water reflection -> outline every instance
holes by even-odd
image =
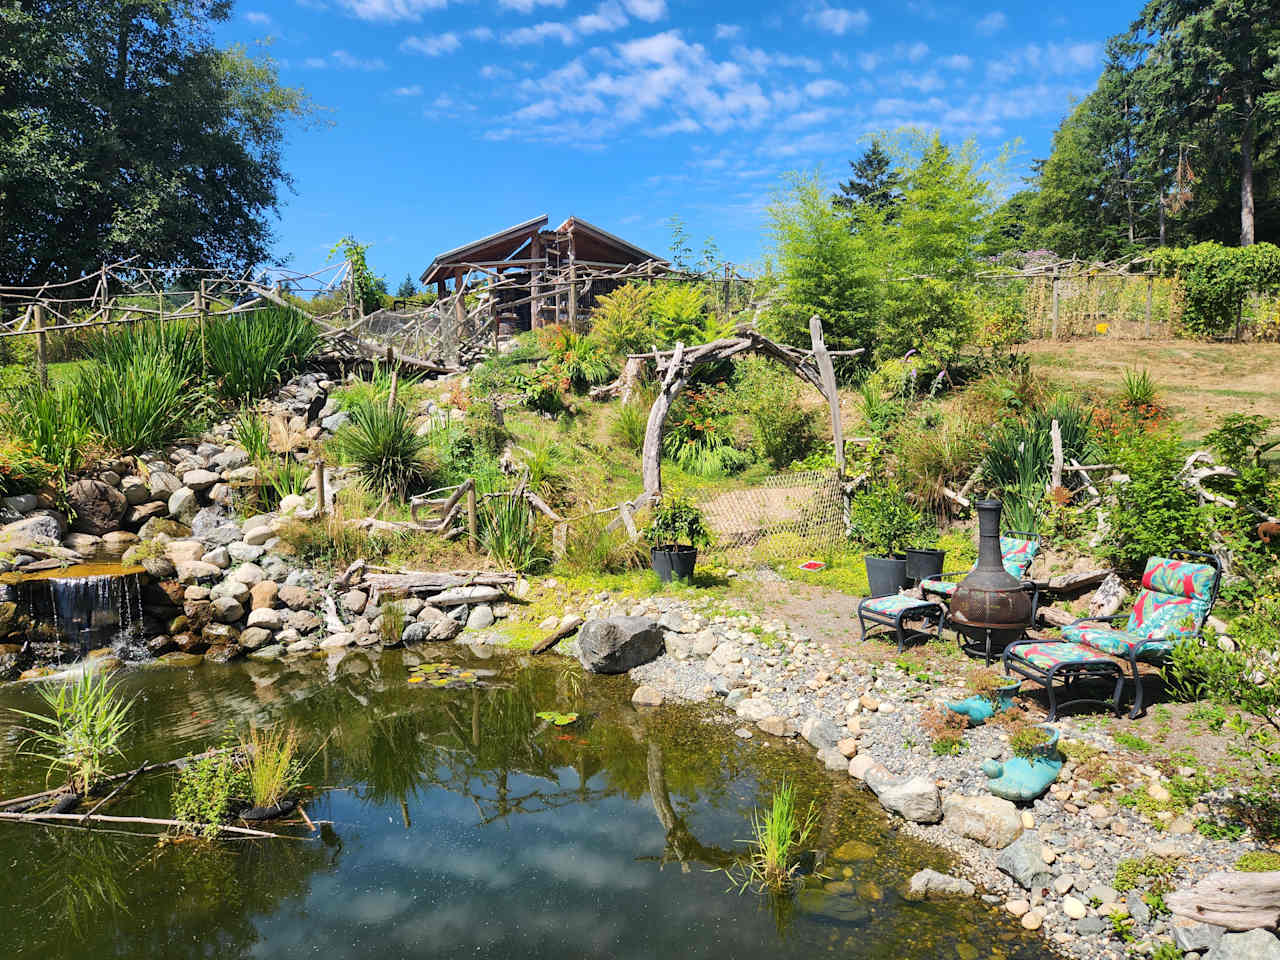
[[[690,957],[810,958],[817,949],[857,957],[966,955],[1015,958],[1045,955],[1020,930],[972,902],[911,904],[898,893],[908,875],[921,867],[946,868],[936,853],[897,839],[879,811],[845,781],[821,773],[799,750],[767,750],[743,743],[693,708],[636,713],[624,679],[582,679],[558,667],[504,668],[478,686],[453,691],[412,686],[397,655],[369,659],[359,653],[338,664],[206,666],[191,672],[134,671],[124,676],[127,691],[140,694],[140,721],[127,748],[128,762],[171,757],[216,742],[227,724],[295,723],[318,750],[307,775],[316,792],[310,815],[330,822],[319,839],[211,845],[65,832],[0,823],[0,852],[13,868],[0,877],[0,905],[23,921],[9,930],[16,941],[5,957],[293,957],[323,951],[326,957],[650,957],[668,952]],[[823,811],[816,843],[822,866],[794,901],[736,894],[724,872],[743,858],[748,813],[785,775]],[[0,778],[7,796],[41,785],[42,772],[12,752],[8,717],[0,716]],[[166,809],[170,782],[156,776],[118,810],[154,814]],[[580,713],[579,723],[559,729],[534,716],[543,709]],[[29,706],[31,688],[0,687],[0,706]]]

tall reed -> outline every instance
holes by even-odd
[[[245,400],[264,395],[272,388],[305,363],[315,350],[318,342],[318,331],[310,317],[296,309],[271,308],[219,317],[207,323],[205,333],[205,353],[208,375],[220,397],[227,400]]]
[[[747,842],[752,846],[747,882],[773,892],[785,891],[791,887],[796,867],[796,853],[809,837],[817,821],[817,813],[813,802],[803,814],[798,808],[793,784],[784,779],[773,795],[769,807],[765,809],[757,807],[753,812],[751,822],[752,836]]]

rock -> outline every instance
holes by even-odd
[[[183,485],[176,475],[166,471],[156,471],[151,473],[147,480],[147,486],[152,497],[157,500],[166,500]]]
[[[690,654],[697,658],[708,658],[718,645],[718,639],[713,631],[706,629],[694,634],[691,639]]]
[[[709,657],[710,662],[721,666],[742,661],[743,657],[741,647],[732,641],[725,641],[716,646]]]
[[[229,578],[240,582],[250,587],[266,579],[265,573],[261,567],[254,563],[244,563],[231,572]]]
[[[874,712],[878,710],[881,704],[879,699],[869,693],[864,693],[859,698],[858,702],[862,709],[870,712]]]
[[[90,555],[94,553],[104,545],[104,539],[100,536],[87,533],[70,533],[62,539],[62,546],[82,555]]]
[[[588,672],[607,674],[622,673],[656,659],[663,651],[662,632],[654,620],[646,617],[612,617],[587,621],[581,628],[577,638],[580,662]]]
[[[0,504],[4,509],[23,516],[35,510],[38,504],[38,498],[33,494],[20,494],[0,498]]]
[[[274,535],[273,528],[269,525],[261,525],[250,529],[246,529],[243,536],[244,542],[250,546],[261,546],[267,543]]]
[[[737,715],[749,721],[758,722],[768,717],[776,715],[776,709],[770,701],[760,696],[748,696],[738,702],[735,708]]]
[[[187,525],[165,517],[153,516],[144,523],[138,533],[140,539],[146,541],[163,536],[173,539],[184,539],[192,537],[192,531]]]
[[[223,596],[211,601],[212,617],[219,622],[226,623],[233,623],[244,617],[244,608],[233,597]]]
[[[266,607],[260,607],[250,611],[246,620],[247,627],[260,627],[272,631],[281,630],[284,626],[283,614],[277,609]]]
[[[1190,888],[1180,889],[1166,896],[1166,903],[1174,915],[1239,931],[1262,927],[1272,928],[1280,924],[1280,871],[1252,872],[1232,872],[1209,873]]]
[[[936,823],[942,819],[942,807],[939,792],[933,781],[921,776],[902,778],[893,777],[886,769],[873,767],[864,773],[864,779],[884,807],[908,820],[921,823]]]
[[[488,604],[481,604],[474,606],[470,611],[465,628],[474,630],[487,628],[495,622],[494,609]]]
[[[14,551],[14,545],[26,542],[56,544],[67,531],[67,523],[62,514],[51,510],[37,510],[28,513],[19,520],[6,524],[0,531],[0,550]]]
[[[175,491],[168,500],[168,512],[171,517],[185,524],[190,524],[199,510],[196,492],[190,488],[184,486]]]
[[[311,591],[304,587],[293,585],[283,585],[278,588],[278,598],[281,603],[293,610],[305,609],[311,605],[313,596]]]
[[[1074,887],[1074,878],[1068,874],[1064,874],[1055,878],[1053,882],[1053,888],[1060,896],[1068,893]]]
[[[851,759],[856,756],[859,748],[858,740],[853,737],[845,737],[836,742],[836,749],[847,759]]]
[[[663,693],[655,687],[647,685],[640,685],[633,693],[631,700],[634,705],[648,707],[656,707],[661,705],[664,699]]]
[[[225,570],[230,566],[231,560],[230,556],[226,548],[220,546],[206,552],[199,558],[203,561],[211,564]]]
[[[262,627],[248,627],[240,633],[238,641],[240,646],[249,651],[253,651],[267,644],[272,638],[272,632]]]
[[[1024,916],[1030,909],[1030,905],[1026,899],[1011,899],[1005,905],[1006,911],[1016,918]]]
[[[1216,946],[1226,932],[1224,928],[1175,916],[1170,925],[1176,946],[1184,952],[1204,952]]]
[[[252,486],[257,483],[259,475],[258,468],[250,464],[225,471],[224,475],[227,483],[233,486]]]
[[[1038,890],[1049,885],[1051,881],[1049,870],[1041,855],[1041,842],[1034,832],[1024,832],[1013,842],[996,854],[996,865],[999,870],[1009,876],[1025,889]]]
[[[239,657],[245,652],[238,643],[212,645],[204,655],[206,661],[216,663],[226,663]]]
[[[954,833],[975,840],[988,848],[997,850],[1005,848],[1022,834],[1023,826],[1019,812],[1012,802],[993,796],[969,796],[949,795],[943,803],[943,824]]]
[[[866,775],[870,770],[882,767],[875,758],[868,754],[859,754],[850,761],[848,768],[848,773],[853,779],[860,780],[865,780]]]
[[[1020,921],[1022,927],[1030,931],[1038,930],[1043,924],[1044,915],[1038,910],[1032,910],[1023,915]]]
[[[213,470],[224,473],[235,470],[242,467],[249,462],[249,454],[240,447],[230,446],[210,458],[210,466]]]
[[[177,579],[182,583],[187,584],[215,578],[221,574],[221,570],[214,565],[197,560],[174,563]]]
[[[251,604],[252,609],[269,608],[274,606],[279,590],[278,584],[271,580],[263,580],[253,585],[250,589]]]
[[[1087,911],[1085,904],[1080,900],[1073,896],[1066,896],[1063,900],[1062,907],[1064,914],[1069,918],[1075,920],[1083,919],[1086,915]]]
[[[173,651],[163,654],[156,658],[152,663],[167,667],[190,668],[200,665],[203,661],[203,656],[196,654],[177,651]]]
[[[1168,833],[1175,835],[1185,835],[1193,833],[1195,829],[1195,823],[1191,818],[1184,816],[1180,816],[1171,821],[1168,826]]]
[[[837,771],[842,771],[847,769],[848,761],[841,752],[834,747],[821,748],[817,753],[817,757],[824,765],[828,770]]]
[[[455,606],[464,604],[489,603],[502,599],[504,593],[498,588],[486,586],[453,587],[431,597],[431,603],[439,607]]]
[[[197,493],[207,490],[220,480],[219,474],[203,469],[194,469],[181,474],[182,485]]]
[[[799,728],[800,735],[812,746],[817,750],[832,749],[841,738],[839,729],[830,721],[816,716],[808,716],[800,723]]]
[[[924,899],[934,896],[972,896],[975,892],[975,885],[964,879],[940,873],[929,869],[925,869],[917,872],[910,878],[907,895],[909,899]]]
[[[757,722],[757,726],[764,732],[777,737],[794,737],[797,732],[789,720],[783,717],[775,715],[763,718]]]
[[[323,649],[339,649],[351,646],[356,642],[356,636],[352,633],[336,633],[326,638],[320,642],[318,646]]]
[[[207,643],[215,645],[222,645],[234,643],[238,638],[240,630],[235,625],[220,623],[210,623],[204,627],[201,632],[203,640]]]
[[[282,644],[270,644],[248,653],[248,658],[256,661],[265,662],[277,660],[284,656],[286,649]]]
[[[72,529],[78,532],[99,536],[116,529],[119,525],[129,504],[124,495],[119,490],[99,480],[85,478],[77,481],[68,488],[66,494],[68,502],[75,514],[75,518]]]
[[[182,539],[184,540],[173,540],[165,545],[165,555],[176,564],[196,560],[201,560],[206,552],[204,545],[199,540]]]
[[[1262,929],[1254,929],[1247,932],[1224,934],[1203,960],[1280,960],[1280,942],[1274,934]]]

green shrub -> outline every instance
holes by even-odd
[[[757,446],[765,459],[776,469],[786,468],[793,462],[803,460],[818,444],[816,416],[801,406],[801,384],[794,375],[758,358],[752,358],[739,366],[740,373],[735,391],[740,407],[750,421]]]
[[[592,313],[592,337],[609,356],[617,357],[650,349],[656,344],[657,337],[652,318],[652,287],[638,282],[621,285],[616,291],[598,297]]]
[[[870,486],[853,495],[850,507],[850,525],[852,537],[877,555],[888,556],[900,553],[910,546],[925,545],[933,531],[919,510],[908,501],[902,488],[894,481],[888,480]]]
[[[586,335],[575,333],[561,326],[552,326],[539,331],[540,337],[548,352],[547,364],[568,387],[578,392],[585,391],[587,387],[608,382],[616,374],[616,368],[612,360],[599,344]]]
[[[1235,869],[1244,872],[1269,872],[1280,871],[1280,853],[1273,851],[1251,851],[1238,858],[1235,864]]]
[[[31,381],[17,388],[10,397],[3,419],[4,428],[30,448],[41,460],[50,464],[65,474],[78,469],[91,436],[91,429],[83,417],[78,379],[51,384],[47,390],[37,382]]]
[[[1181,323],[1193,335],[1199,337],[1221,336],[1232,330],[1237,322],[1243,297],[1250,291],[1267,292],[1280,287],[1280,249],[1269,243],[1260,243],[1245,247],[1227,247],[1215,241],[1209,241],[1182,248],[1159,248],[1152,255],[1152,267],[1165,275],[1178,277],[1183,286],[1185,297]]]
[[[663,547],[673,545],[706,546],[710,545],[710,537],[701,511],[691,499],[673,495],[663,497],[653,510],[651,522],[644,532],[646,541],[655,546]]]
[[[334,436],[335,447],[343,458],[354,466],[370,489],[404,499],[413,490],[429,485],[439,468],[428,455],[429,438],[418,434],[406,409],[398,404],[391,409],[377,402],[358,406],[350,412],[350,421],[342,426]]]
[[[117,363],[88,363],[76,372],[75,379],[81,403],[81,414],[96,435],[112,448],[123,451],[138,451],[160,446],[182,436],[198,433],[198,400],[179,367],[165,362],[164,356],[135,353]]]
[[[591,575],[603,573],[622,573],[643,568],[647,563],[648,557],[640,544],[631,540],[625,529],[608,530],[610,515],[598,515],[584,518],[571,524],[564,556],[559,562],[568,572],[579,575]]]
[[[512,375],[513,382],[524,406],[537,411],[555,415],[566,409],[562,393],[567,386],[554,368],[544,364],[540,364],[531,371],[518,371]]]
[[[233,423],[233,435],[238,445],[247,452],[251,460],[262,460],[270,456],[269,433],[267,422],[263,416],[246,406],[242,408]]]
[[[234,756],[229,752],[218,752],[189,759],[176,776],[171,801],[173,818],[185,824],[187,829],[211,839],[219,834],[221,825],[228,821],[239,776]]]
[[[940,515],[948,513],[951,502],[943,493],[943,487],[958,489],[972,473],[980,458],[984,427],[972,417],[962,415],[944,415],[936,425],[904,431],[898,442],[899,474],[906,488],[915,497],[915,503]]]
[[[621,445],[632,452],[640,452],[643,447],[647,424],[651,409],[651,403],[645,402],[643,397],[633,397],[617,407],[610,425],[611,436]]]
[[[1127,409],[1136,410],[1146,407],[1155,407],[1159,395],[1154,382],[1147,369],[1127,368],[1123,371],[1120,398],[1121,406]]]
[[[296,309],[268,308],[249,312],[220,316],[206,323],[205,342],[208,374],[219,396],[226,400],[241,401],[262,396],[305,364],[318,345],[318,330],[309,316]]]
[[[1177,478],[1185,457],[1183,446],[1172,433],[1156,431],[1124,440],[1114,454],[1122,471],[1129,476],[1128,482],[1114,486],[1117,502],[1109,514],[1111,533],[1104,548],[1109,557],[1125,572],[1134,575],[1140,574],[1150,556],[1167,556],[1176,548],[1197,549],[1204,540],[1203,515],[1195,496]]]

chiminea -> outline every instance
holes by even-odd
[[[993,649],[998,650],[1021,637],[1023,631],[1030,623],[1032,612],[1032,597],[1022,586],[1019,580],[1007,572],[1003,562],[1000,540],[1000,521],[1003,504],[998,500],[983,500],[976,505],[979,517],[979,555],[977,565],[958,585],[951,600],[948,619],[968,641],[967,647],[983,649],[989,663]]]

